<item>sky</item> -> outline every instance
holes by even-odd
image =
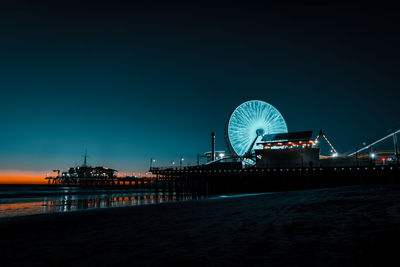
[[[203,2],[129,1],[136,4],[117,1],[16,1],[1,2],[0,15],[0,173],[10,170],[41,173],[55,169],[66,169],[81,163],[86,149],[89,164],[108,166],[123,172],[148,170],[150,158],[156,158],[156,165],[167,165],[183,156],[186,164],[195,164],[197,154],[210,150],[210,132],[216,132],[216,149],[225,150],[225,124],[231,112],[244,101],[255,99],[266,101],[276,107],[285,118],[289,131],[314,130],[314,136],[322,128],[338,152],[345,153],[353,150],[364,142],[373,141],[400,125],[398,118],[398,102],[400,95],[400,67],[399,6],[342,4],[323,1],[261,3],[257,1]]]

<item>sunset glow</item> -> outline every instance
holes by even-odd
[[[47,174],[43,171],[39,171],[19,170],[0,170],[0,184],[46,184],[47,182],[44,178]]]

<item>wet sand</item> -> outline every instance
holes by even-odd
[[[1,242],[0,247],[0,265],[30,265],[73,266],[77,265],[98,266],[114,266],[124,264],[139,266],[181,266],[334,266],[382,266],[384,262],[397,264],[398,244],[400,237],[400,186],[351,187],[303,191],[281,192],[268,195],[245,196],[232,198],[221,198],[155,205],[82,211],[66,213],[35,215],[0,219]]]

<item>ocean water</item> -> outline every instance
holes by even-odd
[[[119,207],[142,205],[159,204],[169,202],[185,201],[195,199],[192,195],[184,194],[168,193],[164,194],[160,193],[138,191],[134,189],[96,189],[72,187],[59,187],[44,185],[0,185],[0,218],[4,217],[23,216],[37,214],[61,212],[71,212],[80,210]]]

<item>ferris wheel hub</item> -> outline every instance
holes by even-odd
[[[256,130],[257,137],[258,136],[263,136],[265,132],[264,129],[260,128]]]

